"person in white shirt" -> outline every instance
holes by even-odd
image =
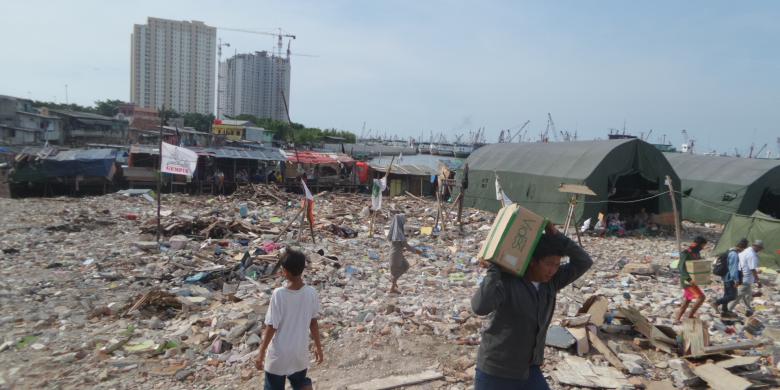
[[[752,288],[753,284],[760,288],[761,284],[758,276],[759,258],[758,254],[764,247],[762,240],[755,240],[752,246],[742,251],[739,255],[739,270],[741,274],[741,280],[738,281],[739,287],[738,294],[735,300],[729,304],[729,310],[733,311],[734,307],[740,302],[744,303],[746,310],[746,316],[753,316],[752,302],[753,294]]]
[[[265,329],[258,356],[255,362],[256,369],[265,371],[265,390],[284,390],[285,380],[289,380],[294,390],[312,389],[311,379],[306,376],[309,365],[309,336],[315,343],[315,359],[318,365],[324,360],[317,319],[319,315],[320,307],[319,299],[315,289],[305,284],[301,276],[305,267],[306,258],[303,253],[293,250],[288,250],[282,255],[281,262],[282,273],[287,280],[287,286],[274,289],[265,319]]]

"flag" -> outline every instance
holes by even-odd
[[[193,176],[196,169],[198,156],[194,151],[181,147],[162,142],[161,168],[160,168],[161,172],[175,174],[184,175],[189,177]]]
[[[399,154],[398,161],[399,165],[403,160],[403,153],[401,152]]]
[[[512,204],[513,203],[511,199],[506,195],[501,186],[498,179],[498,176],[496,175],[495,183],[496,193],[496,199],[502,202],[502,207],[505,207]]]
[[[314,213],[313,209],[314,203],[314,198],[308,187],[302,178],[301,181],[305,196],[303,202],[304,202],[303,206],[306,208],[308,220],[310,225],[313,230],[314,218]]]
[[[372,205],[371,209],[374,211],[380,210],[382,205],[382,192],[386,190],[387,186],[387,174],[383,178],[379,179],[373,179],[372,192]]]

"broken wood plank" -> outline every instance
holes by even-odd
[[[740,356],[715,363],[716,366],[726,369],[736,367],[746,366],[755,364],[760,361],[760,356]]]
[[[583,326],[590,322],[591,316],[590,314],[581,315],[576,317],[566,318],[561,321],[561,326],[568,328]]]
[[[627,319],[632,322],[636,330],[650,340],[651,344],[658,349],[671,354],[676,346],[676,340],[666,335],[662,331],[652,324],[636,309],[632,307],[620,307],[619,312]]]
[[[702,356],[706,351],[704,350],[708,343],[708,332],[699,318],[688,318],[684,320],[683,327],[684,351],[687,355],[689,352],[691,356]]]
[[[444,378],[442,374],[432,370],[428,370],[421,373],[409,375],[398,375],[375,379],[361,383],[347,386],[347,390],[381,390],[396,389],[401,387],[419,384]]]
[[[595,325],[600,326],[604,324],[604,318],[609,306],[609,302],[607,298],[601,295],[595,295],[588,298],[583,305],[577,314],[589,314],[591,318],[590,322]]]
[[[756,348],[763,345],[765,343],[764,340],[750,340],[748,341],[738,342],[720,345],[716,345],[705,347],[705,353],[710,354],[714,353],[718,353],[735,350],[739,350]]]
[[[751,386],[751,382],[748,381],[731,373],[724,368],[719,367],[713,364],[708,364],[692,367],[695,374],[706,382],[712,388],[716,390],[745,390]]]
[[[576,348],[578,356],[583,356],[587,354],[590,350],[590,346],[587,335],[587,328],[577,327],[579,328],[566,328],[571,335],[575,338],[576,342]]]
[[[621,372],[613,367],[608,367],[596,366],[586,359],[574,356],[566,356],[563,362],[559,363],[551,375],[560,383],[575,386],[594,388],[603,388],[610,389],[619,388],[630,385],[629,383]]]
[[[654,381],[647,384],[646,390],[677,390],[672,382],[668,380],[663,380],[665,381]]]
[[[598,337],[596,328],[590,325],[587,332],[589,341],[594,348],[600,353],[616,368],[622,371],[627,371],[626,367],[613,351]]]

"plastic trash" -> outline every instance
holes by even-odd
[[[247,204],[242,202],[243,203],[239,203],[239,213],[242,218],[246,218],[248,215],[248,208]]]

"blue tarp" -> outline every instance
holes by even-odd
[[[42,182],[51,178],[68,177],[98,178],[102,177],[109,178],[114,175],[114,167],[117,151],[113,149],[76,149],[61,151],[43,158],[17,165],[10,178],[12,181],[19,182],[29,181],[34,182]]]

